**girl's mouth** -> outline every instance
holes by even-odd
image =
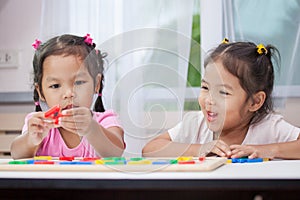
[[[208,122],[212,122],[216,120],[218,115],[218,114],[213,112],[207,111],[207,118]]]
[[[71,109],[75,107],[73,104],[71,104],[66,106],[61,110],[64,110]]]

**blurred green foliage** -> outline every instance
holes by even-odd
[[[192,38],[193,42],[191,42],[191,46],[190,53],[188,71],[187,83],[187,87],[200,87],[201,83],[201,58],[200,54],[201,50],[200,45],[200,14],[194,14],[193,17],[192,34]],[[188,111],[189,110],[198,110],[201,108],[200,107],[196,98],[195,100],[189,101],[185,101],[184,108],[184,110]]]
[[[192,40],[194,40],[194,42],[191,42],[191,46],[189,60],[188,73],[187,82],[187,86],[190,87],[198,87],[200,86],[201,74],[201,62],[200,51],[201,53],[200,44],[200,15],[198,14],[194,14],[196,15],[193,15],[192,36]]]

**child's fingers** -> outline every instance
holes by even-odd
[[[258,158],[258,156],[257,152],[254,152],[248,156],[249,159]]]
[[[32,118],[28,121],[28,131],[30,132],[34,132],[41,133],[48,132],[50,128],[54,127],[54,126],[53,122],[49,123],[44,121],[43,119],[34,117]]]
[[[215,148],[215,150],[214,148],[212,152],[218,155],[218,156],[225,157],[226,157],[226,154],[224,152],[217,148]]]
[[[28,122],[29,126],[32,125],[37,125],[35,126],[43,124],[43,120],[41,118],[35,117],[33,117],[29,119]]]
[[[221,144],[216,144],[213,150],[211,151],[214,153],[222,157],[227,157],[226,150],[225,152],[222,148],[221,149],[219,145]]]
[[[225,153],[226,156],[230,156],[231,155],[231,151],[230,147],[223,141],[221,140],[220,139],[216,145],[220,150],[221,148],[221,151]]]
[[[239,149],[235,149],[231,151],[232,155],[234,155],[238,154],[238,152],[242,151]]]
[[[77,114],[76,115],[69,116],[64,116],[59,118],[59,126],[60,126],[73,132],[81,132],[85,130],[90,126],[92,119],[89,109],[87,114],[87,116],[85,112],[76,112]],[[78,114],[78,113],[82,113],[80,114]],[[69,111],[68,113],[70,113]]]
[[[241,147],[241,145],[230,145],[230,148],[231,150]]]
[[[87,132],[90,126],[90,123],[86,122],[88,121],[74,122],[75,121],[70,122],[64,121],[60,121],[59,124],[60,126],[69,131],[76,134],[81,136],[86,135]]]
[[[31,125],[28,129],[29,132],[34,133],[39,133],[41,134],[48,133],[49,129],[50,131],[51,126],[55,126],[54,125],[40,124],[36,125]]]
[[[230,149],[232,153],[232,155],[235,155],[239,153],[240,152],[244,152],[246,150],[246,146],[238,145],[232,145],[231,144]]]
[[[28,120],[29,127],[31,125],[35,125],[39,126],[37,125],[44,126],[51,126],[49,125],[54,124],[54,120],[50,118],[44,118],[44,114],[41,112],[39,112],[35,114]]]
[[[79,108],[75,108],[64,110],[62,111],[62,115],[72,116],[77,115],[90,115],[91,117],[92,113],[91,115],[91,110],[87,109],[89,108],[81,107],[77,107]]]
[[[66,122],[73,123],[78,123],[89,122],[93,119],[91,117],[89,118],[88,116],[82,115],[74,115],[72,116],[67,116],[59,117],[59,119],[58,119],[60,123]]]
[[[72,117],[63,117],[59,118],[58,125],[62,127],[67,129],[72,130],[82,129],[82,127],[87,127],[89,124],[89,120],[83,117],[79,116],[76,116]]]
[[[258,156],[257,152],[254,148],[250,146],[238,145],[231,145],[230,147],[232,151],[232,156],[230,157],[235,158],[237,158],[241,157],[248,156],[248,158],[256,158]]]
[[[249,155],[245,152],[241,150],[239,151],[232,152],[231,158],[238,158],[246,156],[247,156]]]

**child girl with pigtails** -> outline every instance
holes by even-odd
[[[66,156],[83,157],[94,157],[121,156],[125,147],[123,136],[123,130],[118,120],[118,116],[111,110],[105,110],[102,101],[103,77],[103,59],[105,55],[95,48],[96,46],[89,34],[83,37],[65,34],[51,39],[44,43],[38,40],[32,45],[36,49],[33,61],[34,81],[34,99],[36,107],[36,112],[31,113],[26,116],[22,134],[15,139],[11,146],[11,155],[13,159],[27,158],[44,155],[58,157]],[[52,118],[46,115],[48,108],[58,108],[60,113]],[[91,110],[95,94],[98,96],[93,109]],[[42,110],[41,102],[47,106],[47,110]]]
[[[274,71],[273,62],[275,58],[280,58],[279,52],[274,46],[270,45],[265,46],[261,44],[257,45],[251,42],[235,42],[231,43],[225,39],[220,45],[211,51],[204,64],[205,72],[201,82],[201,91],[198,100],[201,111],[187,113],[179,124],[149,141],[143,149],[143,156],[204,156],[208,153],[222,157],[237,158],[246,156],[251,159],[259,157],[266,158],[300,159],[300,128],[294,126],[285,121],[281,115],[277,114],[273,111],[272,96],[274,81]]]

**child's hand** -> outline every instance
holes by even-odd
[[[274,157],[274,156],[271,149],[266,146],[262,145],[231,145],[230,148],[232,152],[231,158],[238,158],[246,156],[251,159],[254,158],[269,158],[273,159]]]
[[[51,128],[55,127],[55,126],[52,121],[44,118],[44,112],[37,112],[31,116],[28,121],[28,134],[30,142],[35,146],[39,145],[42,141],[47,135],[50,129]]]
[[[77,107],[79,108],[75,108],[64,110],[62,112],[63,117],[60,117],[59,120],[59,125],[65,129],[81,136],[87,135],[90,131],[89,128],[92,126],[90,126],[93,120],[93,118],[91,110],[85,107]]]
[[[215,143],[214,147],[211,152],[216,154],[222,157],[230,157],[231,155],[231,151],[229,146],[222,140],[214,140],[216,141],[216,145]]]
[[[206,149],[207,154],[208,153],[210,152],[222,157],[229,157],[231,156],[231,152],[230,148],[224,141],[220,140],[214,140],[214,141],[207,143],[201,145],[201,147],[200,151],[202,151]]]

